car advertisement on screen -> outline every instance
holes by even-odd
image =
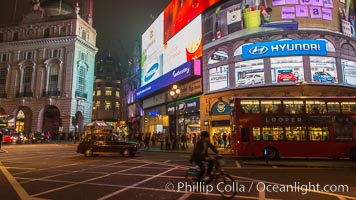
[[[141,85],[145,85],[159,77],[163,74],[163,36],[163,12],[146,31],[142,36],[142,57],[141,64],[142,68]]]
[[[239,87],[255,85],[263,84],[265,83],[264,72],[264,66],[263,59],[259,59],[257,60],[252,60],[240,62],[235,63],[236,79],[236,86]]]
[[[292,57],[285,57],[271,58],[271,67],[272,83],[278,83],[276,84],[286,83],[290,83],[295,84],[295,83],[304,81],[303,59],[302,56],[296,56]]]
[[[273,32],[306,29],[312,29],[314,28],[318,30],[323,29],[338,32],[350,37],[356,38],[356,21],[355,12],[353,4],[353,0],[346,0],[342,1],[336,0],[256,0],[233,0],[214,6],[203,14],[203,41],[204,47],[208,48],[217,44],[248,35],[264,32]]]
[[[310,56],[310,62],[311,72],[312,82],[321,83],[337,83],[337,74],[336,67],[335,58],[330,57],[326,57]]]
[[[210,91],[220,90],[221,89],[225,89],[229,87],[229,75],[228,71],[229,69],[228,65],[224,65],[226,66],[220,66],[216,68],[213,68],[209,70],[209,85]]]
[[[221,0],[172,0],[170,4],[165,8],[164,13],[164,42],[166,42],[182,29],[206,9],[220,1]]]
[[[170,71],[184,63],[191,60],[196,59],[202,56],[202,43],[201,20],[201,14],[185,27],[182,30],[169,40],[165,46],[164,53],[164,62],[163,75],[169,71]]]
[[[356,86],[356,62],[354,61],[353,61],[342,59],[341,62],[343,74],[343,78],[344,84],[350,85],[352,86]]]

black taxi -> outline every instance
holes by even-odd
[[[84,138],[79,144],[77,148],[77,153],[79,153],[83,154],[87,157],[90,157],[95,155],[104,154],[120,154],[125,157],[128,157],[133,156],[138,152],[139,148],[139,146],[137,142],[130,142],[120,141],[118,135],[114,133],[93,133],[91,134],[87,134]]]

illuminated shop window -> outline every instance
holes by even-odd
[[[97,90],[96,93],[97,91],[96,96],[101,96],[101,90]]]
[[[116,91],[116,97],[120,97],[120,91]]]
[[[340,103],[338,102],[327,102],[327,107],[328,113],[333,114],[340,113]]]
[[[303,112],[304,104],[302,100],[283,100],[283,106],[285,115],[286,114],[302,114]]]
[[[118,108],[120,107],[120,104],[117,100],[115,103],[115,107]]]
[[[356,113],[356,102],[341,102],[341,105],[342,113],[354,113],[352,114]]]
[[[322,100],[306,100],[306,113],[309,114],[322,114],[326,113],[326,105],[324,101]]]
[[[282,105],[280,100],[261,100],[261,113],[266,114],[273,114],[280,113],[282,108]]]
[[[252,128],[253,134],[253,140],[261,140],[261,136],[260,127],[254,127]]]
[[[309,137],[310,141],[329,141],[329,128],[327,127],[308,127]]]
[[[291,141],[307,141],[307,134],[306,127],[285,127],[286,139],[286,140]]]
[[[263,59],[255,59],[257,60],[253,60],[243,61],[235,63],[236,79],[236,86],[245,86],[259,84],[263,84],[265,83],[264,70],[264,64]]]
[[[256,114],[260,113],[260,109],[259,100],[241,100],[240,105],[241,103],[242,113],[251,113]]]
[[[112,108],[111,101],[107,100],[105,100],[105,110],[110,110]]]
[[[271,67],[272,83],[291,83],[295,84],[296,82],[300,82],[304,81],[303,56],[290,56],[288,57],[278,57],[272,58],[270,59],[271,63]]]

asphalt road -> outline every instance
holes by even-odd
[[[185,183],[185,175],[187,168],[193,166],[188,162],[189,154],[182,152],[142,152],[132,158],[124,158],[120,156],[103,156],[88,158],[75,152],[77,146],[65,144],[38,144],[34,145],[3,145],[4,153],[0,153],[0,199],[64,199],[68,200],[115,199],[170,200],[177,199],[181,200],[210,199],[224,199],[217,193],[218,187],[214,184],[203,187],[199,193],[191,191],[193,186]],[[264,160],[238,160],[232,156],[226,156],[224,170],[232,175],[236,181],[233,189],[237,190],[238,194],[234,199],[321,199],[325,200],[332,199],[356,199],[356,169],[351,161],[339,160],[283,160],[278,162],[286,165],[263,165]],[[293,165],[300,162],[309,164],[307,165]]]

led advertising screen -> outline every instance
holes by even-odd
[[[264,64],[263,59],[255,59],[257,60],[252,60],[239,62],[235,63],[236,81],[236,86],[239,87],[263,84],[265,83],[264,72]]]
[[[142,57],[141,64],[142,68],[141,79],[141,85],[145,85],[159,77],[163,74],[163,47],[164,49],[163,42],[163,12],[152,24],[146,31],[142,36]]]
[[[310,56],[310,62],[311,72],[312,82],[323,83],[336,83],[338,82],[337,75],[336,66],[336,62],[335,58],[331,57]]]
[[[203,43],[207,48],[229,40],[256,33],[265,32],[272,32],[288,30],[313,29],[322,29],[339,32],[350,37],[356,38],[356,22],[355,12],[352,0],[264,0],[266,1],[258,0],[231,0],[212,8],[203,14]],[[219,39],[226,37],[225,39]]]
[[[286,83],[290,83],[295,84],[296,82],[300,82],[304,81],[303,57],[301,56],[291,56],[289,57],[281,57],[271,58],[271,67],[272,83],[279,83],[277,84]]]
[[[170,71],[184,63],[190,60],[196,59],[202,56],[202,43],[201,18],[201,14],[185,27],[178,33],[167,42],[164,49],[164,63],[163,74],[164,74]]]
[[[341,62],[343,73],[343,80],[345,84],[353,86],[356,86],[356,62],[354,61],[353,61],[342,59]]]
[[[209,7],[220,1],[221,0],[172,0],[170,4],[165,8],[164,13],[164,42],[166,42],[194,19],[205,10]]]
[[[209,69],[209,85],[210,91],[213,91],[223,89],[227,89],[229,86],[229,75],[228,70],[229,72],[229,66],[227,65],[223,66],[220,66],[216,68]]]

